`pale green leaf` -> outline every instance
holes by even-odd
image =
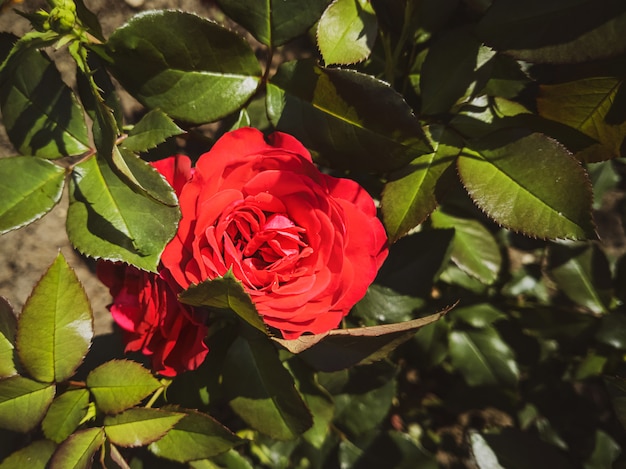
[[[50,463],[49,469],[87,469],[91,468],[94,455],[103,445],[105,441],[105,436],[103,428],[97,427],[95,428],[89,428],[76,432],[67,439],[59,446],[54,454]]]
[[[18,355],[23,366],[35,379],[45,382],[61,382],[71,377],[82,362],[90,346],[94,332],[93,325],[93,316],[88,298],[81,284],[60,252],[55,260],[35,287],[27,301],[19,318],[16,338]]]
[[[0,297],[0,378],[11,376],[17,373],[15,351],[15,338],[17,326],[17,322],[15,314],[10,304],[4,297]]]
[[[149,371],[138,363],[126,360],[111,360],[92,370],[87,376],[86,383],[89,390],[94,396],[98,409],[106,413],[117,413],[127,409],[137,404],[143,399],[155,391],[160,385],[159,381],[151,375]]]
[[[87,413],[87,409],[89,402],[89,392],[85,389],[72,389],[56,397],[50,406],[47,413],[42,422],[42,427],[45,437],[57,443],[61,443],[75,431]]]
[[[158,109],[149,112],[129,131],[128,136],[122,143],[123,147],[133,152],[143,152],[155,147],[170,137],[181,134],[185,131],[174,123],[171,118]]]
[[[321,17],[317,29],[317,43],[323,58],[326,64],[350,64],[360,62],[368,58],[372,51],[378,28],[375,12],[369,0],[334,0]]]
[[[0,191],[3,195],[0,199],[0,233],[4,233],[30,223],[41,217],[54,207],[60,200],[64,184],[65,170],[61,167],[42,159],[28,156],[19,157],[0,158]]]
[[[113,416],[105,416],[104,421],[104,427],[107,438],[116,445],[124,447],[134,447],[147,445],[157,440],[162,437],[179,421],[184,417],[184,413],[170,412],[159,409],[145,408],[132,408]]]
[[[0,380],[0,427],[19,432],[27,432],[31,430],[41,421],[54,397],[56,387],[52,384],[40,383],[24,377],[17,375]]]
[[[49,461],[56,448],[55,443],[49,440],[37,440],[27,446],[11,454],[0,463],[0,469],[46,469]]]

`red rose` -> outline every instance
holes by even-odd
[[[143,271],[124,264],[101,261],[98,265],[97,274],[101,281],[108,286],[114,301],[109,308],[115,321],[124,331],[124,340],[127,352],[137,351],[151,357],[153,371],[171,377],[183,371],[195,369],[205,360],[208,349],[204,341],[208,328],[192,308],[178,302],[177,295],[179,288],[161,267],[159,275]],[[175,156],[153,164],[174,188],[177,194],[192,174],[190,160],[185,156]]]
[[[208,349],[204,340],[209,328],[196,318],[193,309],[178,302],[176,293],[162,276],[140,270],[128,265],[108,262],[99,262],[97,271],[99,279],[109,287],[113,300],[110,310],[115,321],[124,331],[125,351],[138,351],[151,358],[153,371],[171,378],[182,371],[196,369],[205,359]]]
[[[387,255],[387,238],[383,227],[377,217],[373,199],[356,182],[324,175],[315,167],[308,151],[293,137],[276,131],[266,140],[259,130],[242,127],[221,137],[209,152],[199,158],[193,176],[183,187],[179,198],[182,216],[177,235],[166,247],[161,259],[164,267],[182,289],[224,275],[230,268],[250,295],[265,323],[279,330],[286,339],[295,339],[305,332],[321,333],[337,327],[341,320],[364,295]]]

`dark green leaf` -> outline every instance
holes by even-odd
[[[267,107],[270,120],[277,129],[294,135],[306,146],[318,153],[322,159],[337,167],[384,171],[398,169],[419,156],[431,151],[418,121],[403,98],[385,83],[365,74],[345,70],[319,68],[311,60],[283,63],[268,86]]]
[[[336,371],[344,369],[360,364],[369,364],[384,358],[399,345],[410,339],[418,329],[440,319],[450,308],[444,310],[429,316],[401,323],[348,329],[336,329],[322,334],[310,335],[305,335],[293,340],[272,338],[277,342],[292,353],[297,354],[314,368],[323,371]]]
[[[425,302],[423,299],[399,294],[390,288],[372,284],[368,289],[364,298],[357,303],[350,312],[351,316],[362,320],[366,326],[372,326],[384,323],[388,324],[408,321],[414,318],[416,311],[424,306]]]
[[[24,367],[35,379],[45,382],[61,382],[71,377],[82,362],[90,346],[94,332],[93,325],[93,316],[88,298],[81,284],[60,252],[55,260],[35,287],[27,301],[19,318],[16,340],[18,355]]]
[[[245,291],[240,281],[229,271],[222,277],[205,281],[197,285],[192,285],[178,296],[182,303],[194,306],[206,307],[232,311],[237,314],[240,318],[261,332],[267,335],[267,328],[258,313],[250,297]]]
[[[417,362],[426,369],[432,368],[440,364],[448,356],[448,349],[447,338],[449,330],[449,324],[445,321],[441,320],[426,326],[417,331],[412,342],[417,349]]]
[[[469,386],[497,385],[501,384],[513,386],[518,382],[519,372],[513,352],[501,338],[496,330],[490,327],[477,330],[454,330],[449,334],[450,354],[453,366],[462,373]]]
[[[0,233],[4,233],[28,224],[41,217],[55,206],[61,198],[64,182],[65,172],[63,168],[45,160],[28,156],[22,157],[0,158],[0,190],[3,195],[0,199]]]
[[[152,109],[157,107],[173,118],[193,123],[202,123],[214,121],[226,116],[241,108],[256,91],[261,75],[261,69],[250,46],[238,35],[216,24],[189,13],[171,10],[150,11],[136,16],[112,34],[107,44],[108,52],[112,59],[111,69],[116,77],[127,90],[144,105]]]
[[[498,277],[502,262],[499,246],[491,233],[477,220],[450,215],[438,209],[431,216],[432,225],[436,228],[454,228],[455,232],[451,254],[451,258],[460,269],[488,285],[492,284]]]
[[[525,61],[544,63],[579,63],[616,55],[626,50],[626,38],[620,33],[626,26],[626,5],[620,0],[605,0],[600,9],[594,0],[552,0],[548,2],[540,0],[532,0],[521,2],[514,0],[499,0],[494,2],[478,26],[478,32],[487,44]]]
[[[615,414],[622,426],[626,429],[626,379],[621,377],[610,377],[606,376],[604,379],[612,401]]]
[[[55,450],[56,446],[55,443],[49,440],[37,440],[29,445],[11,454],[0,463],[0,469],[47,469],[47,464]]]
[[[603,197],[609,192],[617,189],[618,185],[621,180],[621,177],[616,170],[616,169],[610,161],[607,162],[589,163],[586,167],[593,185],[593,195],[594,195],[593,210],[599,210],[603,204]]]
[[[11,376],[17,373],[15,351],[15,338],[17,326],[17,322],[15,314],[11,306],[4,297],[0,297],[0,378]]]
[[[88,150],[88,141],[87,129],[82,111],[71,90],[65,85],[53,63],[39,51],[30,48],[19,55],[19,64],[10,64],[3,72],[3,78],[0,88],[0,108],[5,128],[11,141],[22,154],[53,158],[69,155],[76,155]]]
[[[117,413],[134,406],[157,389],[161,384],[150,373],[150,372],[138,363],[125,360],[112,360],[101,365],[91,371],[87,377],[86,382],[88,389],[94,396],[98,409],[106,413]]]
[[[515,131],[502,131],[473,142],[471,148],[465,149],[457,161],[458,170],[463,184],[476,204],[492,219],[503,226],[530,236],[542,238],[568,238],[573,239],[596,238],[595,231],[591,218],[591,206],[592,198],[589,180],[583,169],[560,144],[541,134],[523,135]]]
[[[334,0],[331,5],[327,8],[317,24],[317,43],[326,65],[335,64],[350,64],[360,62],[368,58],[371,53],[377,33],[377,18],[369,0]]]
[[[434,152],[419,157],[414,160],[406,167],[392,174],[383,191],[381,200],[383,219],[389,238],[392,243],[425,220],[438,204],[435,190],[440,177],[452,163],[461,151],[463,143],[455,134],[448,132],[441,126],[432,126],[427,130],[432,142]]]
[[[54,397],[56,387],[52,384],[40,383],[18,375],[10,377],[0,380],[0,427],[19,432],[27,432],[31,430],[41,421]]]
[[[596,313],[607,313],[611,298],[611,274],[608,261],[603,251],[597,245],[591,245],[587,247],[570,247],[563,245],[552,245],[550,251],[548,272],[563,293],[576,303]]]
[[[132,129],[128,134],[128,136],[122,143],[123,147],[133,152],[143,152],[155,147],[170,137],[181,134],[185,131],[179,127],[165,114],[159,110],[152,110],[145,115]]]
[[[595,444],[593,452],[587,461],[582,465],[586,469],[593,469],[602,467],[609,468],[614,467],[614,463],[622,452],[622,448],[609,434],[599,429],[595,433]]]
[[[45,437],[57,443],[61,443],[75,431],[87,413],[87,409],[89,402],[89,392],[85,389],[74,389],[57,396],[50,406],[47,413],[42,422],[42,427]]]
[[[596,339],[600,342],[611,346],[619,350],[626,350],[626,314],[618,311],[615,311],[605,315],[601,318],[599,327],[595,335]]]
[[[462,98],[471,94],[474,83],[477,77],[475,72],[489,60],[495,53],[489,49],[481,45],[481,41],[467,28],[462,28],[446,33],[434,42],[430,49],[422,67],[420,79],[420,94],[422,98],[422,114],[437,114],[447,112]],[[441,79],[444,75],[447,79]]]
[[[96,428],[89,428],[76,432],[63,442],[57,449],[50,463],[49,469],[89,469],[95,454],[105,442],[105,436],[103,428],[98,427]]]
[[[537,100],[538,111],[541,116],[571,127],[594,139],[600,145],[592,145],[578,154],[579,158],[589,162],[611,159],[622,155],[622,147],[626,134],[626,122],[611,123],[608,118],[610,114],[616,107],[615,99],[619,89],[623,86],[624,82],[616,78],[604,77],[592,77],[570,82],[551,85],[542,85]]]
[[[312,416],[297,391],[292,377],[279,360],[277,352],[269,340],[257,333],[259,337],[249,341],[239,337],[233,343],[225,359],[223,373],[223,385],[231,407],[236,413],[254,429],[278,440],[290,440],[302,434],[313,425]]]
[[[185,411],[184,417],[162,438],[150,444],[149,448],[151,452],[160,457],[180,462],[186,462],[199,459],[212,458],[227,451],[243,441],[210,416],[199,412],[191,411]]]
[[[91,257],[130,263],[146,270],[155,271],[164,247],[175,234],[180,213],[177,207],[167,206],[133,191],[100,159],[91,158],[74,167],[70,189],[70,204],[68,212],[67,227],[68,235],[72,243],[80,252]]]
[[[132,408],[113,416],[105,416],[104,421],[104,429],[108,440],[117,446],[126,447],[135,447],[147,445],[161,438],[178,422],[185,416],[181,413],[165,411],[160,409],[144,408]]]
[[[278,0],[259,1],[255,0],[218,0],[217,2],[225,13],[245,28],[260,42],[268,46],[280,46],[292,39],[305,33],[320,17],[330,0],[311,0],[304,2],[293,2]]]
[[[4,72],[4,70],[19,65],[21,61],[28,57],[29,53],[35,52],[36,49],[46,47],[54,43],[59,38],[57,33],[49,30],[44,32],[38,31],[30,31],[18,38],[12,34],[3,32],[0,36],[0,41],[2,44],[3,53],[0,57],[3,61],[0,65],[0,71]]]

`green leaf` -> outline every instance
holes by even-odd
[[[601,318],[599,327],[595,334],[595,338],[600,342],[608,345],[620,350],[626,350],[626,314],[619,311],[615,311],[605,315]]]
[[[82,362],[90,346],[93,335],[93,316],[88,298],[81,284],[60,252],[55,260],[35,287],[27,301],[19,318],[16,341],[18,354],[21,362],[30,375],[42,382],[61,382],[71,377]]]
[[[76,432],[63,442],[57,449],[50,463],[49,469],[90,469],[94,455],[103,445],[105,441],[105,434],[103,428],[98,427],[96,428],[89,428]]]
[[[266,337],[256,332],[257,337],[249,341],[239,337],[235,340],[228,352],[224,362],[223,375],[223,386],[231,408],[247,423],[253,428],[277,440],[291,440],[302,434],[313,425],[312,416],[297,391],[292,377],[279,360],[277,351]]]
[[[610,435],[599,429],[595,430],[595,445],[592,453],[588,460],[584,462],[583,467],[585,469],[593,469],[603,467],[607,468],[614,467],[614,463],[622,452],[622,448]]]
[[[500,249],[493,235],[477,220],[450,215],[438,209],[431,216],[432,225],[436,228],[454,228],[455,232],[451,254],[451,258],[458,267],[468,274],[487,285],[493,284],[498,277],[502,262]]]
[[[423,222],[438,205],[436,190],[439,179],[460,153],[463,143],[457,135],[447,131],[443,126],[432,126],[427,131],[434,148],[433,152],[419,157],[414,160],[406,167],[390,175],[382,194],[381,204],[384,223],[391,243],[396,241],[410,230]]]
[[[352,367],[356,365],[369,364],[384,358],[399,345],[410,339],[418,329],[439,319],[451,308],[448,308],[437,313],[421,318],[400,323],[358,328],[336,329],[325,333],[312,335],[305,335],[293,340],[273,338],[273,340],[292,353],[297,354],[306,362],[315,369],[322,371],[336,371]]]
[[[495,322],[506,317],[506,315],[489,303],[480,303],[469,306],[455,308],[449,313],[448,318],[453,321],[461,321],[464,323],[476,328],[482,328],[490,326]]]
[[[539,0],[520,2],[513,0],[499,0],[490,7],[478,26],[477,30],[482,39],[489,45],[504,51],[520,60],[543,63],[580,63],[616,55],[626,51],[626,39],[621,33],[626,26],[626,7],[621,0],[606,0],[600,9],[594,0],[553,0],[546,2]]]
[[[305,33],[320,17],[330,0],[309,0],[305,2],[293,2],[278,0],[218,0],[217,2],[222,10],[232,19],[249,31],[257,40],[267,46],[280,46],[292,39]]]
[[[624,82],[616,78],[606,77],[593,77],[574,81],[551,85],[541,85],[537,103],[538,111],[541,116],[571,127],[596,140],[598,144],[591,146],[577,154],[578,158],[588,162],[606,160],[624,155],[622,148],[626,133],[626,121],[622,120],[614,123],[611,119],[611,113],[617,109],[619,104],[616,100],[617,94],[624,86]]]
[[[617,418],[623,427],[626,428],[626,379],[621,377],[613,377],[605,376],[604,379],[608,391],[612,401],[614,411]]]
[[[45,437],[57,443],[61,443],[75,431],[87,413],[87,409],[89,402],[89,392],[85,389],[72,389],[56,397],[50,406],[47,413],[42,422],[42,427]]]
[[[56,387],[52,384],[40,383],[18,375],[10,377],[0,380],[0,427],[19,432],[27,432],[31,430],[41,421],[54,397]]]
[[[0,297],[0,379],[17,374],[15,351],[15,338],[17,326],[17,320],[14,312],[10,304],[4,297]]]
[[[199,307],[206,307],[232,311],[244,321],[263,333],[268,334],[267,328],[258,313],[250,297],[245,291],[242,284],[233,274],[230,269],[223,277],[205,281],[196,285],[192,285],[186,290],[179,295],[179,300],[183,303]]]
[[[360,62],[366,59],[370,56],[376,37],[378,26],[374,10],[369,0],[334,0],[321,17],[317,29],[317,43],[326,65],[335,64],[350,64]]]
[[[196,411],[186,410],[183,418],[162,438],[150,444],[149,450],[159,457],[168,459],[183,463],[198,459],[212,458],[244,442],[210,416]]]
[[[431,369],[441,364],[448,354],[448,349],[447,338],[449,330],[449,326],[447,322],[442,320],[428,325],[418,330],[413,339],[412,343],[417,349],[416,357],[418,363],[426,369]]]
[[[465,27],[446,32],[434,42],[429,50],[422,67],[420,78],[420,94],[422,98],[421,112],[425,114],[436,114],[448,112],[458,101],[472,93],[477,79],[477,70],[496,54],[488,48],[481,45],[481,41],[474,35],[471,29]],[[442,80],[442,75],[448,78]]]
[[[151,375],[149,371],[138,363],[126,360],[111,360],[92,370],[87,376],[86,383],[89,390],[94,396],[98,409],[106,413],[118,413],[136,405],[143,399],[155,391],[160,385],[159,381]]]
[[[33,49],[22,51],[17,64],[11,63],[3,72],[3,78],[0,88],[0,109],[2,113],[3,122],[10,140],[22,154],[51,158],[80,154],[88,150],[88,134],[82,111],[69,87],[65,85],[53,63],[42,53]]]
[[[126,447],[146,446],[162,437],[178,422],[183,418],[184,414],[176,412],[170,412],[159,409],[145,408],[132,408],[114,416],[105,416],[104,421],[104,428],[107,438],[113,443],[119,446]]]
[[[474,201],[490,218],[507,228],[533,237],[582,239],[596,237],[591,215],[592,197],[588,177],[578,162],[558,143],[541,134],[520,135],[518,131],[503,131],[488,136],[472,143],[471,148],[466,148],[457,161],[457,167],[463,184]]]
[[[0,233],[4,233],[30,223],[41,217],[54,207],[60,200],[64,184],[65,169],[50,162],[38,158],[17,156],[19,157],[0,158],[0,190],[3,195],[0,199]]]
[[[371,326],[409,321],[415,317],[415,312],[423,307],[426,302],[422,299],[411,296],[398,294],[393,289],[375,284],[371,284],[365,295],[353,308],[350,313],[353,318],[357,318],[363,321],[364,325]]]
[[[144,152],[155,147],[170,137],[184,133],[184,130],[174,123],[171,118],[158,109],[149,112],[136,124],[128,134],[128,136],[122,143],[123,147],[132,152]]]
[[[517,383],[519,376],[519,370],[515,361],[513,352],[501,338],[495,328],[488,327],[475,330],[454,330],[449,334],[450,354],[453,366],[462,373],[469,386],[501,385],[513,386]]]
[[[228,115],[241,108],[256,91],[261,75],[260,65],[248,43],[236,34],[216,24],[192,14],[173,10],[150,11],[136,16],[113,33],[107,43],[107,51],[113,61],[110,66],[114,75],[131,94],[150,109],[159,108],[170,117],[197,124],[215,121]]]
[[[0,463],[0,469],[47,469],[47,464],[56,448],[55,443],[49,440],[37,440],[27,446],[11,454]]]
[[[336,167],[378,171],[384,172],[402,167],[420,155],[431,151],[418,121],[404,99],[387,84],[368,75],[352,71],[337,69],[327,69],[316,66],[311,60],[283,63],[267,87],[267,109],[270,120],[277,129],[292,134],[307,147],[317,152],[322,159]]]
[[[91,158],[75,166],[70,186],[70,204],[68,212],[67,227],[68,235],[72,243],[81,253],[96,258],[126,262],[155,273],[163,248],[175,234],[180,214],[178,207],[167,206],[133,191],[101,159]]]
[[[607,312],[611,299],[611,291],[612,287],[610,267],[604,252],[597,245],[591,245],[587,247],[572,247],[561,245],[553,245],[550,249],[547,269],[549,274],[563,293],[576,303],[598,314]]]

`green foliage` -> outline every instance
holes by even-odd
[[[626,4],[621,0],[564,0],[542,1],[378,0],[216,1],[215,21],[181,10],[140,12],[105,38],[98,18],[80,1],[49,1],[50,11],[21,13],[34,27],[22,37],[0,34],[0,110],[6,134],[15,151],[0,158],[0,233],[16,230],[42,217],[60,202],[68,179],[67,235],[74,247],[87,257],[122,262],[156,273],[164,247],[176,233],[180,213],[175,192],[148,162],[181,152],[194,158],[226,130],[249,125],[290,133],[304,143],[323,172],[359,181],[376,200],[389,240],[389,254],[375,282],[337,330],[287,341],[273,336],[233,272],[178,293],[180,301],[207,315],[209,356],[201,367],[170,380],[152,374],[144,365],[129,359],[92,360],[93,315],[84,290],[61,254],[38,282],[19,315],[0,297],[0,468],[176,467],[209,468],[441,467],[622,467],[626,458],[626,366],[626,255],[622,238],[626,123],[625,53]],[[117,84],[145,107],[140,117],[124,115]],[[68,86],[56,67],[60,53],[76,63],[76,85]],[[258,41],[254,46],[232,28],[231,20]]]

